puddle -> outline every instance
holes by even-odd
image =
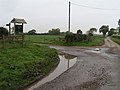
[[[33,89],[38,87],[39,86],[48,82],[54,79],[60,75],[65,71],[71,67],[76,63],[77,59],[77,57],[75,56],[63,53],[60,52],[59,56],[60,60],[59,64],[55,70],[50,74],[46,77],[41,80],[42,81],[39,81],[29,88],[26,90],[33,90]]]

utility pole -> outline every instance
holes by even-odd
[[[70,19],[71,13],[71,2],[69,0],[69,14],[68,25],[68,31],[70,34],[70,23],[71,25],[70,21],[71,17]]]

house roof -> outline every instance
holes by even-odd
[[[10,23],[20,23],[27,24],[27,22],[23,19],[13,18]]]

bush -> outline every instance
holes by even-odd
[[[84,35],[80,34],[69,34],[65,36],[65,41],[68,42],[73,42],[86,41],[88,37],[86,36],[88,35],[82,34]]]
[[[8,30],[6,28],[2,27],[0,27],[0,37],[4,36],[3,35],[7,36],[8,34]]]
[[[114,36],[111,37],[115,38],[120,39],[120,36],[116,36],[118,35]]]

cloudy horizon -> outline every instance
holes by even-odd
[[[10,22],[13,18],[24,18],[27,22],[27,24],[25,26],[25,32],[26,32],[32,29],[36,29],[38,33],[49,32],[47,31],[53,28],[60,28],[62,32],[63,31],[67,31],[68,19],[68,4],[69,0],[46,0],[42,1],[38,0],[0,0],[0,12],[1,10],[0,19],[0,26],[4,26],[5,24]],[[79,29],[81,29],[84,33],[91,28],[94,27],[98,29],[99,28],[103,25],[108,25],[115,28],[118,27],[117,22],[119,20],[120,16],[120,10],[116,11],[108,10],[101,10],[88,8],[71,5],[71,30],[72,32],[76,32]],[[106,8],[111,9],[120,9],[120,4],[119,6],[120,1],[118,0],[90,0],[71,0],[71,2],[83,5],[91,6],[96,7]]]

